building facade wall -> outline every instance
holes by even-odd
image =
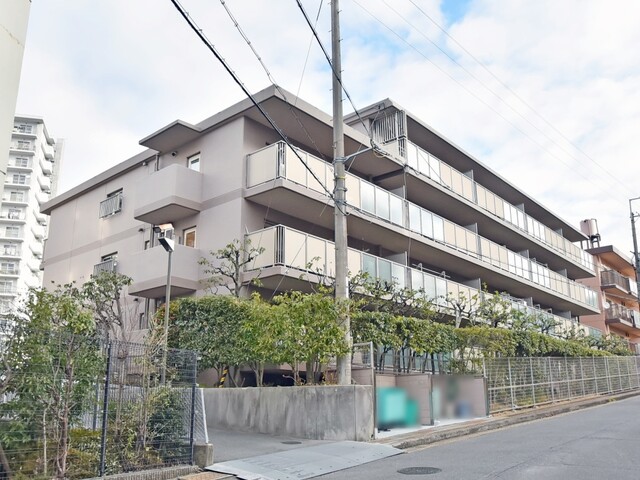
[[[0,72],[3,72],[0,76],[0,116],[0,171],[6,172],[7,155],[11,139],[23,57],[31,2],[30,0],[14,0],[0,2]],[[0,195],[2,194],[3,182],[0,182]]]
[[[158,248],[150,232],[153,224],[172,223],[177,244],[188,243],[203,257],[236,239],[250,238],[256,247],[264,247],[266,252],[243,273],[245,281],[259,274],[265,289],[304,288],[309,283],[299,277],[319,273],[333,275],[333,209],[330,194],[333,187],[331,129],[328,117],[301,101],[296,115],[304,116],[304,128],[292,121],[291,107],[265,92],[271,115],[280,120],[295,150],[285,146],[274,131],[263,124],[250,107],[243,112],[237,105],[195,126],[172,124],[140,142],[158,147],[129,160],[46,206],[53,220],[45,258],[45,282],[84,281],[103,256],[118,251],[118,271],[134,277],[131,292],[140,297],[161,301],[163,286],[156,266],[145,268],[145,263],[161,257],[145,252],[145,248]],[[482,286],[511,294],[516,306],[553,314],[569,322],[579,314],[599,312],[596,294],[575,282],[576,278],[594,276],[591,256],[572,244],[583,235],[554,215],[469,157],[465,160],[476,166],[484,185],[473,182],[474,170],[458,175],[443,161],[438,165],[442,172],[448,171],[449,185],[412,167],[403,149],[391,153],[366,151],[348,166],[347,184],[350,274],[364,270],[384,279],[430,292],[439,303],[445,295],[478,295]],[[204,276],[201,267],[175,274],[176,295],[203,294],[203,286],[193,286]],[[514,203],[524,199],[508,218],[489,211],[485,201],[491,186]],[[99,203],[121,187],[123,198],[122,210],[108,218],[98,218]],[[347,126],[347,145],[354,152],[369,142],[367,137]],[[415,140],[428,150],[427,133],[414,128]],[[181,248],[174,251],[174,263],[195,257]],[[508,209],[505,203],[494,199],[492,208]],[[398,138],[381,145],[389,151]],[[452,145],[448,145],[453,155],[463,155]],[[415,212],[422,223],[417,228]],[[442,234],[433,233],[440,224]]]

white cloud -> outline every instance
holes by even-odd
[[[360,4],[419,50],[412,50],[351,0],[342,0],[343,76],[351,95],[360,107],[386,97],[393,99],[575,225],[583,218],[598,217],[604,242],[630,250],[627,198],[640,195],[637,131],[640,119],[640,67],[636,54],[640,38],[640,6],[633,0],[621,0],[613,4],[601,0],[531,1],[469,1],[468,10],[448,31],[572,142],[602,166],[597,166],[488,74],[407,1],[357,0]],[[136,141],[176,118],[195,123],[243,98],[243,94],[182,20],[169,1],[152,0],[93,2],[77,0],[51,0],[32,4],[18,110],[44,116],[52,134],[67,138],[62,184],[67,189],[141,150]],[[227,3],[278,82],[289,91],[297,91],[311,35],[294,2],[250,1]],[[269,82],[218,1],[182,0],[186,8],[252,91],[265,87]],[[301,97],[330,113],[330,81],[325,60],[314,42],[300,91]],[[425,34],[508,103],[509,107],[447,58],[425,38]],[[324,3],[317,31],[329,48],[329,5]],[[445,24],[437,0],[415,2],[441,25]],[[304,1],[308,14],[315,18],[319,0]],[[422,31],[411,29],[388,5]]]

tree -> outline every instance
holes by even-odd
[[[512,316],[512,304],[505,296],[506,294],[495,291],[491,294],[487,293],[486,285],[483,285],[483,295],[477,310],[477,317],[487,322],[492,328],[507,327]]]
[[[93,311],[98,331],[104,332],[105,338],[110,339],[130,340],[125,333],[137,319],[138,303],[132,308],[125,303],[125,289],[133,283],[131,277],[115,272],[104,271],[96,275],[92,275],[89,281],[83,284],[82,291],[86,306]]]
[[[299,383],[299,362],[305,362],[307,371],[307,382],[311,385],[322,370],[322,365],[327,363],[330,358],[342,356],[349,352],[349,347],[345,341],[342,328],[335,320],[340,317],[338,310],[341,306],[334,301],[333,297],[324,293],[314,293],[290,292],[274,297],[275,306],[274,313],[280,317],[286,335],[282,340],[281,346],[284,360],[292,366],[294,375],[294,382]]]
[[[235,239],[223,248],[216,251],[209,251],[213,259],[201,258],[198,263],[203,266],[203,272],[211,276],[204,281],[211,293],[217,293],[218,287],[222,286],[228,290],[233,296],[239,297],[241,292],[241,275],[245,265],[252,263],[257,257],[266,250],[262,247],[255,248],[251,244],[251,240],[247,239],[243,242],[237,239]]]
[[[472,319],[477,314],[478,294],[474,295],[469,298],[462,292],[459,292],[457,296],[449,293],[443,298],[449,308],[453,312],[454,318],[454,324],[455,328],[460,328],[463,319]]]
[[[70,447],[70,431],[72,423],[81,413],[94,392],[94,380],[104,367],[100,354],[93,315],[84,305],[82,294],[74,285],[63,285],[50,292],[43,289],[31,290],[21,311],[11,319],[13,339],[4,355],[11,374],[4,388],[11,396],[11,400],[0,406],[0,418],[10,418],[6,428],[0,428],[0,443],[8,445],[37,443],[41,448],[40,462],[42,466],[42,474],[49,475],[49,469],[52,465],[55,478],[66,478],[69,466],[67,461]],[[53,439],[53,448],[49,444],[49,439]],[[53,459],[47,456],[53,451]]]

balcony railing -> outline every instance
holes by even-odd
[[[33,125],[27,124],[22,124],[20,125],[15,125],[13,128],[13,133],[33,134]]]
[[[485,238],[354,175],[347,174],[345,179],[347,190],[347,201],[349,205],[361,211],[417,233],[425,237],[505,271],[530,281],[556,294],[560,294],[575,301],[597,308],[597,294],[592,290],[551,270],[547,267]],[[329,164],[301,150],[297,151],[309,168],[305,168],[289,147],[280,142],[250,154],[247,161],[247,187],[251,187],[279,177],[284,178],[318,192],[325,194],[323,186],[328,184],[333,176],[333,169]]]
[[[19,150],[32,152],[35,151],[35,145],[31,143],[22,143],[19,142],[15,143],[11,143],[10,148],[14,150]]]
[[[575,261],[590,271],[594,272],[594,264],[592,256],[562,236],[476,182],[462,173],[454,169],[425,150],[403,138],[384,145],[385,149],[392,147],[405,159],[405,163],[414,170],[509,223],[523,232]],[[399,141],[403,145],[396,145]]]
[[[95,265],[93,269],[93,275],[96,276],[103,272],[116,272],[117,268],[117,264],[118,264],[116,259],[110,259],[101,262]]]
[[[16,168],[31,169],[32,167],[32,163],[30,159],[26,158],[17,158],[13,157],[12,159],[11,157],[8,163],[8,167],[12,168]]]
[[[263,253],[258,256],[250,263],[245,265],[245,271],[251,271],[276,266],[282,266],[311,274],[333,278],[334,274],[335,243],[282,225],[277,225],[245,235],[252,247],[264,249]],[[442,275],[438,275],[410,267],[354,249],[349,248],[347,252],[348,269],[351,276],[363,272],[384,282],[423,293],[424,297],[440,307],[447,307],[446,297],[458,298],[462,296],[471,303],[475,297],[478,303],[482,298],[483,292],[474,288],[451,280]],[[577,324],[571,320],[531,306],[512,298],[508,298],[514,310],[524,311],[529,314],[541,315],[555,320],[558,326],[555,331],[559,333],[575,327],[589,335],[593,334],[587,328]]]
[[[15,275],[15,276],[19,275],[19,269],[17,265],[13,265],[15,266],[8,266],[0,267],[0,274],[3,275]]]
[[[121,192],[108,198],[100,203],[99,212],[99,217],[102,218],[112,215],[116,214],[122,210],[123,202],[123,197]]]
[[[42,190],[46,192],[50,192],[51,188],[51,180],[49,177],[42,175],[38,175],[38,182]]]
[[[605,309],[605,320],[618,320],[623,321],[630,324],[635,327],[640,327],[638,323],[640,319],[639,313],[635,311],[618,304],[611,304],[610,307]]]
[[[614,270],[601,271],[601,284],[603,288],[614,287],[624,291],[634,296],[638,296],[638,287],[636,282]]]
[[[51,175],[53,172],[53,163],[43,158],[42,157],[39,161],[40,166],[42,171],[45,175]]]

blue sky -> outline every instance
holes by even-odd
[[[597,217],[605,242],[630,250],[627,199],[639,195],[640,147],[636,134],[640,125],[640,78],[637,49],[640,42],[640,4],[634,0],[619,0],[615,9],[602,0],[513,0],[498,2],[491,0],[414,0],[436,23],[425,17],[409,0],[341,0],[344,81],[357,106],[365,106],[388,96],[576,226],[584,218]],[[168,0],[88,2],[81,0],[49,0],[32,4],[17,111],[45,117],[51,134],[67,139],[60,187],[66,190],[140,151],[138,140],[177,118],[194,124],[243,98],[243,94],[194,36]],[[282,87],[299,95],[325,111],[331,112],[331,81],[325,61],[294,2],[243,1],[226,2]],[[251,90],[258,91],[269,82],[218,1],[182,0],[185,6]],[[329,46],[329,4],[324,0],[317,31]],[[320,0],[304,0],[307,11],[315,18]],[[304,77],[301,71],[311,43],[310,55]],[[433,43],[456,59],[452,63]],[[402,42],[379,21],[401,36]]]
[[[468,10],[469,5],[472,0],[443,0],[441,3],[441,10],[444,17],[446,21],[447,26],[452,24],[456,22],[464,17]]]

